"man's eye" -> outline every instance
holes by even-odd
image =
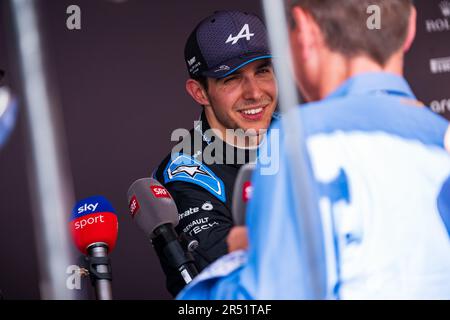
[[[238,79],[237,78],[236,76],[231,76],[233,77],[226,77],[228,78],[224,79],[224,83],[228,83],[233,81]]]
[[[259,73],[269,73],[270,71],[270,69],[268,68],[261,68],[263,69],[259,69],[258,72]]]

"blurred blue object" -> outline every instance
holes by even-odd
[[[18,112],[17,102],[12,96],[9,89],[6,87],[0,87],[0,150],[4,146],[8,139],[15,126]]]

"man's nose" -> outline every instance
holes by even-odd
[[[261,89],[257,80],[253,78],[247,78],[244,80],[243,87],[243,98],[251,100],[249,99],[257,100],[261,98],[263,94],[263,92]]]

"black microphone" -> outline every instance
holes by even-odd
[[[162,253],[172,266],[178,269],[186,284],[190,282],[198,273],[192,254],[184,249],[174,228],[179,223],[179,217],[176,205],[169,193],[157,180],[150,178],[145,178],[135,181],[130,187],[127,194],[130,212],[133,219],[151,240],[153,246]]]
[[[252,163],[249,163],[242,166],[237,175],[234,186],[232,206],[232,213],[234,224],[237,226],[241,226],[245,225],[247,204],[251,198],[252,192],[251,178],[256,165]]]

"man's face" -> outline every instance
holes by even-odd
[[[335,73],[332,71],[340,66],[331,63],[326,54],[328,52],[319,27],[313,18],[299,7],[294,7],[291,12],[292,17],[295,22],[289,30],[289,37],[295,76],[298,87],[307,102],[319,100],[321,98],[319,89],[320,85],[323,81],[323,69],[327,70],[331,74]]]
[[[316,100],[314,97],[314,94],[317,83],[317,71],[315,67],[314,61],[317,61],[313,57],[309,59],[305,59],[303,54],[301,54],[303,51],[303,45],[300,41],[298,34],[298,30],[292,29],[289,34],[290,38],[291,57],[292,56],[294,72],[297,85],[305,100],[308,102]]]
[[[219,130],[230,129],[242,129],[246,130],[250,129],[259,130],[268,128],[270,124],[272,115],[276,107],[277,95],[277,88],[276,81],[270,59],[266,59],[253,62],[241,68],[232,74],[222,79],[216,79],[208,78],[208,95],[210,102],[210,114],[214,119],[212,126],[217,126]]]

